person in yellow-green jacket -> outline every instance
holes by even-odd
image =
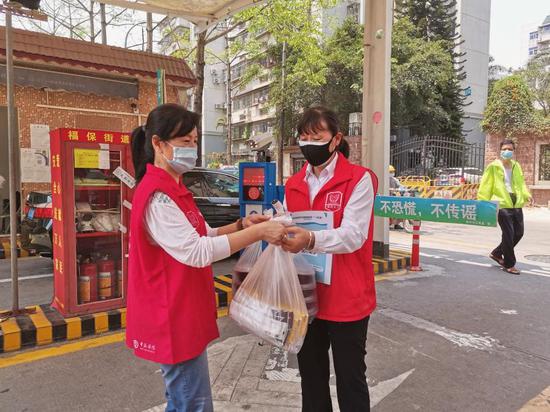
[[[532,197],[526,185],[520,164],[513,159],[516,144],[511,140],[504,140],[500,145],[500,159],[495,160],[487,166],[482,178],[478,192],[478,200],[499,201],[498,222],[502,232],[502,242],[488,255],[509,273],[519,275],[520,271],[515,267],[516,263],[514,248],[524,235],[524,224],[522,207],[527,203],[531,202]]]

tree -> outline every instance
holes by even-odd
[[[193,111],[202,116],[203,108],[204,80],[204,70],[206,63],[206,58],[209,53],[207,50],[207,46],[217,40],[226,36],[240,26],[245,24],[262,12],[265,6],[254,7],[252,12],[245,15],[241,14],[240,17],[234,17],[221,22],[209,29],[195,34],[195,38],[190,38],[190,31],[181,32],[180,26],[172,24],[175,20],[171,20],[164,34],[177,44],[178,48],[173,54],[176,57],[180,57],[186,59],[190,57],[194,60],[194,73],[197,80],[193,95]],[[198,133],[198,149],[200,154],[202,151],[201,139],[202,131],[201,125],[199,122]],[[198,164],[200,167],[202,158],[199,154]]]
[[[48,22],[41,22],[30,19],[22,19],[18,18],[17,23],[26,29],[51,34],[58,36],[64,36],[85,41],[96,42],[100,35],[102,44],[107,44],[107,26],[127,26],[134,24],[135,16],[135,12],[131,10],[98,4],[94,1],[72,0],[42,0],[40,6],[41,10],[48,16]],[[95,20],[100,18],[100,25],[98,30],[96,30]]]
[[[328,61],[327,66],[326,83],[321,87],[322,103],[334,109],[339,116],[340,123],[344,132],[347,133],[347,127],[350,113],[360,112],[362,108],[363,59],[363,26],[351,18],[347,18],[327,42],[325,52]]]
[[[534,96],[535,101],[541,109],[545,117],[550,116],[550,52],[546,52],[535,57],[528,63],[526,68],[521,73],[523,77],[529,86]]]
[[[460,82],[467,77],[464,71],[465,53],[457,53],[457,47],[463,42],[458,32],[457,15],[457,0],[396,0],[396,13],[398,17],[408,17],[414,26],[418,28],[417,35],[428,41],[439,41],[452,59],[456,74],[444,84],[440,84],[440,105],[448,114],[445,121],[439,125],[439,133],[458,139],[462,137],[462,120],[466,98]]]
[[[496,82],[492,93],[489,97],[483,120],[481,124],[484,131],[491,134],[500,135],[506,137],[515,137],[531,133],[538,133],[542,131],[542,120],[537,114],[533,104],[534,97],[524,79],[518,75],[512,75]]]
[[[248,29],[252,36],[265,32],[270,33],[271,45],[268,49],[268,53],[276,63],[273,69],[274,82],[271,86],[270,97],[270,104],[277,108],[277,123],[275,129],[279,149],[288,141],[295,127],[295,116],[304,106],[311,101],[311,96],[315,94],[315,89],[324,84],[326,80],[327,66],[327,59],[322,46],[324,40],[319,13],[326,8],[332,7],[336,4],[336,0],[273,0],[268,2],[262,13],[250,20]],[[283,44],[285,51],[285,64],[284,77],[282,68]],[[254,8],[242,12],[243,17],[254,12]],[[282,131],[281,124],[285,124]]]
[[[417,29],[408,18],[404,17],[394,22],[392,44],[391,115],[392,129],[408,128],[415,134],[437,134],[442,130],[442,126],[450,122],[450,114],[441,103],[444,98],[442,91],[455,75],[451,57],[445,49],[445,44],[442,40],[428,41],[418,36]]]
[[[489,58],[488,77],[488,96],[490,96],[492,92],[495,82],[501,78],[513,73],[512,72],[512,69],[494,63],[494,59],[491,55]]]

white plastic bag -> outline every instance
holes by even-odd
[[[298,277],[306,305],[309,317],[309,323],[311,324],[318,312],[318,302],[316,290],[316,286],[315,269],[300,253],[293,256],[294,263],[298,274]]]
[[[230,306],[230,315],[242,328],[272,344],[294,353],[299,352],[304,340],[308,324],[308,313],[298,278],[298,274],[291,254],[283,251],[281,247],[269,245],[267,249],[263,252],[235,295]]]
[[[262,253],[262,241],[257,241],[259,242],[254,243],[246,248],[241,255],[234,268],[234,272],[232,280],[232,292],[234,297],[242,283]]]

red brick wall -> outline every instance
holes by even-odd
[[[550,144],[550,136],[539,137],[531,136],[521,136],[516,139],[516,149],[515,158],[520,164],[522,168],[526,182],[534,198],[536,204],[542,206],[548,206],[550,199],[550,188],[537,188],[535,184],[535,177],[536,165],[539,160],[536,155],[536,151],[537,143],[543,143]],[[499,157],[500,153],[500,142],[505,139],[498,136],[490,136],[488,135],[486,139],[485,156],[485,161],[486,165]]]
[[[30,124],[48,124],[51,131],[57,128],[66,127],[96,128],[105,130],[122,131],[130,131],[140,124],[137,116],[133,116],[87,112],[40,107],[36,105],[43,105],[92,109],[115,112],[132,113],[131,100],[123,98],[100,96],[69,92],[46,91],[29,87],[16,86],[15,91],[15,102],[18,109],[20,148],[30,147]],[[139,82],[139,97],[136,103],[141,114],[145,114],[140,123],[145,123],[146,116],[156,105],[156,85],[153,83]],[[24,196],[28,191],[37,190],[50,190],[50,184],[42,183],[34,184],[25,182],[22,186]],[[177,102],[177,89],[173,87],[167,87],[167,102]],[[6,85],[0,85],[0,105],[6,105]]]

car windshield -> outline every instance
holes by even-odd
[[[238,179],[231,175],[223,173],[206,173],[205,178],[209,188],[210,195],[214,197],[239,197],[239,188]]]

